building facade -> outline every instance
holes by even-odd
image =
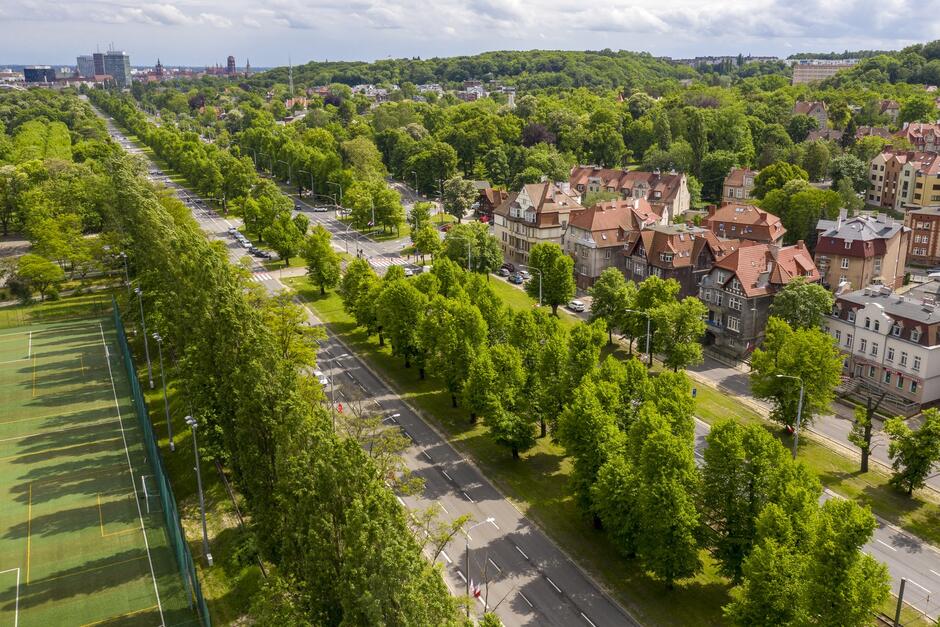
[[[870,187],[867,196],[869,203],[901,211],[932,206],[940,204],[940,155],[934,152],[906,151],[886,150],[872,159],[869,168]]]
[[[33,83],[50,84],[55,82],[56,78],[55,70],[50,66],[26,66],[23,70],[24,79],[26,83]]]
[[[747,168],[741,168],[733,167],[725,179],[723,185],[723,202],[741,202],[751,199],[755,179],[759,171],[754,171]]]
[[[905,225],[911,229],[908,260],[911,263],[926,266],[935,266],[940,264],[940,205],[912,210],[905,214]]]
[[[834,75],[839,71],[853,67],[858,61],[853,59],[839,60],[829,60],[807,59],[799,61],[793,65],[791,83],[794,85],[811,83],[821,81]]]
[[[703,225],[721,238],[746,240],[760,243],[781,244],[786,231],[779,217],[752,205],[733,202],[718,207],[710,206]]]
[[[821,275],[822,284],[833,291],[858,290],[873,284],[882,285],[895,289],[902,286],[911,234],[910,228],[882,213],[876,216],[856,216],[849,219],[844,208],[836,220],[820,220],[816,225],[817,237],[814,260]]]
[[[532,246],[544,242],[551,242],[562,245],[563,234],[567,229],[572,214],[585,210],[580,204],[580,196],[571,191],[567,183],[543,182],[525,185],[518,193],[510,194],[509,198],[494,211],[494,234],[499,241],[504,258],[512,263],[528,264],[528,256]]]
[[[666,217],[667,222],[672,222],[674,218],[683,214],[690,209],[690,197],[686,175],[673,172],[664,174],[659,172],[630,171],[625,169],[608,169],[595,166],[576,166],[571,171],[569,181],[571,188],[583,196],[589,193],[603,191],[617,193],[624,199],[645,199],[658,214]]]
[[[921,151],[940,152],[940,123],[935,123],[905,122],[903,128],[894,135],[905,139],[911,143],[917,151]]]
[[[794,104],[793,111],[793,115],[806,115],[816,120],[818,129],[823,130],[828,129],[828,111],[826,103],[821,101],[798,101]]]
[[[118,51],[108,51],[104,56],[104,74],[110,75],[113,79],[118,89],[124,89],[130,87],[132,78],[129,57],[126,52]]]
[[[714,266],[702,276],[699,286],[699,297],[708,308],[705,343],[720,352],[736,358],[746,357],[763,339],[771,303],[775,294],[793,280],[800,276],[807,282],[819,282],[820,275],[804,242],[799,240],[795,245],[784,247],[767,244],[753,244],[739,247],[715,262]]]
[[[94,59],[92,55],[79,55],[77,58],[77,72],[80,77],[85,78],[93,78],[95,74],[95,70]]]
[[[924,405],[935,404],[940,398],[940,312],[937,308],[939,284],[932,282],[902,295],[893,293],[887,288],[870,287],[838,296],[832,314],[825,320],[825,329],[833,336],[844,357],[842,374],[852,378],[853,387],[880,394],[886,393],[894,411],[912,414]]]

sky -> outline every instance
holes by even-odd
[[[787,56],[796,52],[841,51],[847,49],[896,49],[918,42],[940,39],[940,0],[605,0],[595,3],[571,0],[189,0],[174,2],[122,0],[0,0],[0,64],[74,64],[76,55],[112,47],[129,52],[132,65],[153,65],[158,58],[166,65],[224,65],[226,57],[233,54],[239,67],[249,58],[253,67],[286,65],[289,57],[295,65],[314,60],[372,60],[384,58],[450,56],[506,49],[624,49],[674,57],[731,54]]]

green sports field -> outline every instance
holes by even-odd
[[[198,625],[166,538],[159,497],[147,461],[111,319],[81,319],[0,329],[0,627],[75,625]]]

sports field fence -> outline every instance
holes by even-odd
[[[152,482],[146,486],[148,490],[155,486],[165,520],[165,528],[167,532],[169,544],[174,553],[181,577],[186,587],[190,603],[196,610],[204,627],[211,627],[210,616],[195,569],[193,559],[182,529],[178,509],[169,479],[161,458],[145,401],[142,394],[132,354],[127,341],[119,308],[113,301],[114,320],[123,363],[127,371],[137,416],[141,428],[143,442],[152,472]]]

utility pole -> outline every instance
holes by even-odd
[[[193,416],[189,415],[185,417],[186,423],[190,426],[192,431],[195,461],[195,468],[197,479],[197,484],[202,520],[203,542],[203,548],[206,559],[209,566],[213,566],[213,559],[209,547],[207,535],[207,530],[204,498],[201,480],[200,462],[196,436],[198,423]]]

